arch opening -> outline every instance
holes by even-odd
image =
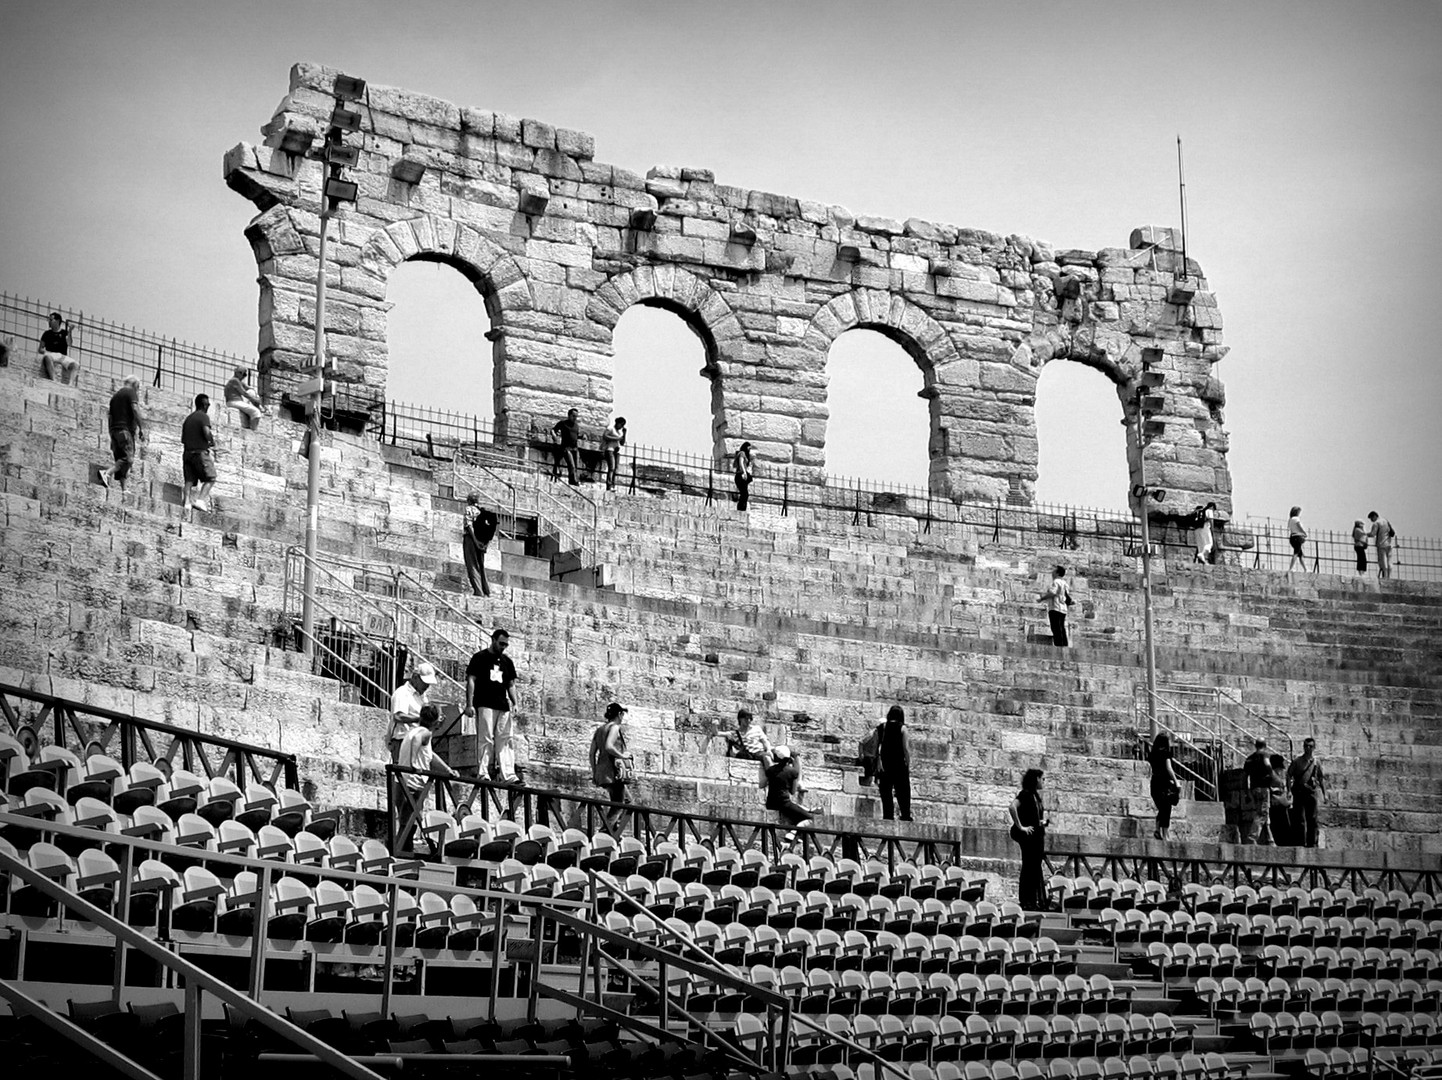
[[[1036,387],[1035,418],[1038,442],[1038,477],[1035,496],[1040,503],[1129,512],[1128,495],[1130,484],[1124,416],[1118,386],[1109,371],[1084,361],[1054,361],[1043,365]]]
[[[647,446],[713,460],[725,432],[715,342],[689,311],[662,298],[646,297],[623,312],[613,331],[613,414],[626,417],[630,441]]]
[[[909,337],[887,326],[862,323],[839,334],[829,348],[826,361],[826,404],[828,412],[826,443],[826,475],[833,480],[852,478],[876,484],[928,489],[939,419],[935,396],[930,392],[932,366],[924,351]]]
[[[474,268],[438,255],[422,254],[402,262],[391,271],[387,286],[387,300],[390,305],[387,332],[388,359],[387,396],[399,402],[446,412],[472,414],[492,420],[497,414],[494,348],[491,342],[494,298]]]

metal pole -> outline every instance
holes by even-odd
[[[304,653],[308,656],[314,655],[313,635],[315,590],[314,563],[317,553],[318,529],[318,505],[320,474],[320,416],[321,394],[318,390],[308,400],[308,465],[307,514],[302,628]],[[313,378],[324,378],[326,351],[324,324],[326,293],[325,272],[328,240],[329,200],[323,196],[320,217],[320,238],[316,287]]]
[[[1157,733],[1156,700],[1156,680],[1151,579],[1151,557],[1148,501],[1150,496],[1147,486],[1145,463],[1145,446],[1139,388],[1135,404],[1135,417],[1139,470],[1139,485],[1142,489],[1139,501],[1142,544],[1142,586],[1144,613],[1145,657],[1147,688],[1147,711],[1150,736],[1154,738]]]

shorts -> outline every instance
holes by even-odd
[[[182,463],[185,483],[191,485],[213,482],[217,479],[213,456],[210,450],[198,451],[186,450],[183,455]]]
[[[1300,557],[1304,556],[1304,551],[1305,537],[1297,535],[1291,535],[1289,541],[1294,553]]]

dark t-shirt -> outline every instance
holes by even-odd
[[[878,743],[879,756],[885,770],[893,775],[909,767],[909,755],[903,727],[883,722]]]
[[[776,809],[793,798],[796,786],[799,781],[799,768],[793,759],[786,759],[775,763],[766,771],[768,786],[765,804],[767,809]]]
[[[516,672],[510,658],[503,654],[497,654],[488,648],[477,652],[472,656],[466,671],[467,679],[474,679],[475,689],[472,704],[475,708],[487,708],[499,711],[507,711],[510,707],[507,691],[516,678]]]
[[[579,446],[579,421],[570,419],[565,419],[554,425],[553,431],[559,436],[561,447],[571,448]]]
[[[185,418],[182,426],[181,439],[184,450],[188,452],[209,450],[214,443],[209,414],[197,409]]]
[[[1249,789],[1262,789],[1271,787],[1272,773],[1268,752],[1263,751],[1257,751],[1247,757],[1244,763],[1244,773],[1247,778]]]
[[[63,329],[58,331],[46,329],[41,335],[41,344],[45,351],[60,354],[68,355],[69,343],[69,331]]]
[[[138,395],[134,388],[127,385],[121,387],[112,397],[109,404],[109,430],[135,432],[139,427],[137,411],[138,405]]]

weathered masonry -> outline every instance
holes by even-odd
[[[826,462],[826,354],[835,337],[854,326],[875,329],[901,344],[917,364],[929,410],[930,486],[940,496],[1030,501],[1036,476],[1035,388],[1043,364],[1059,359],[1089,364],[1114,381],[1124,408],[1128,383],[1145,361],[1167,374],[1165,431],[1147,450],[1148,481],[1169,490],[1169,508],[1215,500],[1224,519],[1231,512],[1222,388],[1211,369],[1223,356],[1220,313],[1197,264],[1184,262],[1172,229],[1135,229],[1126,248],[1061,251],[1029,238],[926,222],[851,214],[844,208],[722,184],[706,169],[657,167],[642,175],[593,159],[594,139],[585,133],[454,104],[395,88],[371,86],[362,100],[357,202],[332,220],[328,260],[328,345],[337,378],[383,397],[387,374],[387,280],[403,260],[445,261],[473,280],[491,316],[497,429],[518,436],[576,406],[588,425],[604,424],[612,399],[612,329],[633,303],[665,307],[683,316],[704,342],[712,391],[715,453],[723,456],[748,439],[763,460],[787,465],[794,479],[820,478]],[[300,63],[260,145],[240,144],[225,155],[225,181],[261,210],[246,232],[259,264],[262,384],[275,394],[293,384],[311,360],[323,166],[302,151],[328,127],[336,71]]]

